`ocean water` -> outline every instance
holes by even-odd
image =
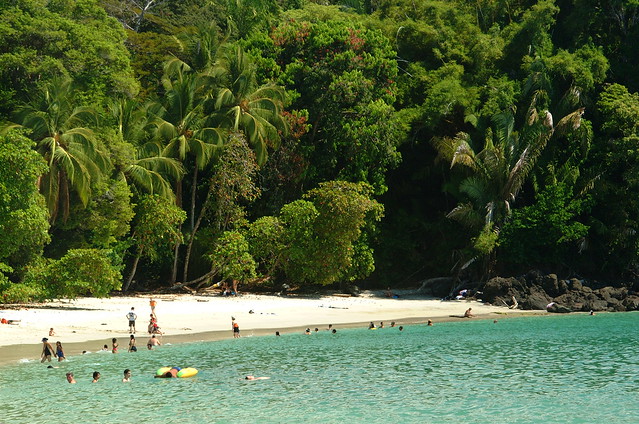
[[[335,335],[322,329],[319,333],[233,339],[166,346],[150,351],[90,354],[72,357],[53,370],[38,362],[19,363],[0,367],[0,423],[338,423],[639,423],[639,313],[526,317],[498,320],[464,320],[433,325],[406,325],[401,333],[398,328],[368,329],[340,329]],[[161,366],[195,367],[201,371],[191,379],[153,379],[154,371]],[[132,369],[132,383],[121,383],[123,369]],[[70,385],[64,378],[67,371],[74,372],[78,384]],[[93,370],[101,371],[102,377],[98,384],[90,383]],[[269,376],[269,380],[245,381],[244,375]]]

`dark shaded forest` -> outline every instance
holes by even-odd
[[[639,262],[639,3],[633,0],[542,1],[468,0],[330,0],[0,0],[0,303],[161,289],[201,290],[221,284],[268,290],[322,286],[404,287],[432,277],[451,276],[456,281],[484,281],[496,275],[516,275],[535,269],[565,277],[589,277],[613,282],[636,281]]]

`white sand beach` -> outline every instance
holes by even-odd
[[[377,326],[382,321],[388,326],[393,321],[400,325],[425,323],[429,318],[436,322],[459,319],[470,306],[477,319],[542,313],[546,311],[524,311],[489,305],[474,301],[443,301],[436,299],[407,296],[396,299],[385,298],[381,292],[364,292],[360,297],[345,297],[334,295],[308,297],[243,294],[237,297],[182,295],[153,295],[157,302],[156,311],[163,341],[172,343],[201,340],[213,340],[232,337],[231,317],[235,318],[240,327],[242,336],[259,335],[280,332],[302,331],[305,327],[325,329],[331,323],[336,329],[363,325],[373,320]],[[118,339],[121,350],[126,350],[130,333],[126,316],[132,306],[137,314],[136,333],[139,347],[144,348],[149,337],[147,330],[150,312],[150,295],[115,297],[106,299],[82,298],[71,301],[55,301],[7,309],[0,307],[0,316],[15,323],[0,325],[0,364],[23,359],[39,359],[42,337],[48,337],[51,342],[62,341],[67,355],[80,354],[83,350],[94,351],[114,338]],[[49,328],[54,328],[55,336],[49,337]]]

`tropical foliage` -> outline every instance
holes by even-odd
[[[639,278],[639,95],[637,2],[534,0],[514,3],[429,0],[331,1],[186,0],[178,1],[82,0],[78,1],[0,0],[0,289],[2,303],[85,295],[105,296],[116,290],[202,289],[223,280],[242,287],[263,287],[358,284],[370,287],[411,284],[428,277],[450,275],[462,279],[483,279],[499,273],[520,273],[534,266],[565,275],[577,274],[616,281]]]

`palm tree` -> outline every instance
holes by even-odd
[[[182,62],[170,61],[165,68],[167,72],[163,79],[165,94],[151,109],[151,114],[155,116],[150,123],[154,136],[154,141],[161,143],[163,147],[162,155],[178,159],[183,163],[189,159],[193,160],[193,171],[191,187],[190,222],[191,234],[195,223],[196,194],[198,181],[198,171],[207,167],[211,161],[214,155],[223,144],[226,136],[226,131],[216,127],[206,127],[203,110],[205,101],[210,98],[210,79],[208,75],[195,74],[190,71],[190,67]],[[182,180],[176,182],[175,192],[177,205],[182,206]],[[177,279],[177,264],[179,245],[176,245],[175,252],[172,283]]]
[[[49,164],[49,171],[39,180],[39,189],[46,199],[51,223],[55,222],[61,208],[64,221],[69,217],[71,189],[75,192],[84,206],[88,204],[91,194],[91,185],[103,177],[110,169],[110,161],[107,152],[103,150],[97,141],[92,130],[81,125],[90,120],[97,124],[96,115],[91,109],[84,107],[75,107],[73,101],[73,92],[70,79],[57,79],[45,85],[32,101],[22,106],[17,113],[22,127],[30,129],[30,136],[37,144],[37,149]]]
[[[242,131],[256,154],[258,164],[263,165],[267,158],[268,147],[277,148],[280,142],[280,133],[287,133],[287,125],[281,113],[286,99],[285,91],[280,87],[273,84],[267,84],[257,87],[255,71],[249,59],[240,46],[228,50],[220,66],[224,69],[223,86],[216,93],[214,104],[214,112],[210,117],[211,126],[230,128],[235,132]]]
[[[434,139],[434,145],[441,158],[450,163],[450,167],[463,166],[469,174],[461,181],[458,188],[470,201],[458,204],[447,216],[455,219],[467,225],[479,235],[475,240],[475,250],[483,254],[492,254],[500,227],[507,218],[520,191],[548,142],[553,136],[562,134],[569,129],[575,129],[579,127],[584,110],[582,108],[565,116],[555,126],[550,111],[539,112],[532,106],[527,113],[527,121],[520,132],[514,131],[515,119],[512,111],[496,114],[492,120],[492,127],[487,130],[483,147],[479,152],[475,149],[468,134],[461,132],[452,138]],[[475,256],[462,265],[463,269],[478,257]]]
[[[157,194],[171,200],[175,200],[173,189],[168,179],[180,180],[184,174],[184,168],[181,163],[173,158],[162,156],[162,146],[154,142],[144,142],[146,135],[144,130],[148,121],[148,112],[146,107],[141,107],[137,101],[130,99],[120,99],[111,104],[110,110],[111,114],[117,125],[117,133],[132,149],[123,159],[125,163],[116,166],[117,178],[123,179],[144,192],[151,194]]]

